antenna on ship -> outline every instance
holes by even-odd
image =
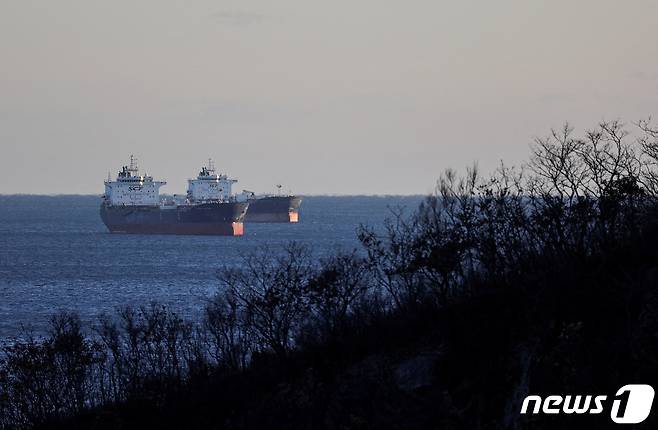
[[[281,184],[277,184],[276,186],[277,190],[277,196],[280,196],[281,194],[281,190],[282,186]]]
[[[128,169],[129,172],[132,172],[137,173],[138,171],[137,160],[131,153],[130,158],[130,165]]]
[[[107,181],[108,183],[111,182],[111,174],[109,170],[108,169]]]
[[[213,173],[215,172],[215,168],[214,164],[212,160],[212,158],[208,158],[208,169],[209,173]]]

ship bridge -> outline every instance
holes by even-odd
[[[111,205],[124,206],[155,206],[159,204],[159,188],[167,183],[163,181],[154,181],[152,176],[145,174],[140,176],[136,158],[131,155],[129,165],[123,167],[118,173],[116,180],[112,181],[108,175],[108,179],[105,183],[105,193],[103,197],[106,202]]]
[[[226,202],[231,200],[232,192],[232,185],[238,180],[228,178],[226,174],[217,174],[212,159],[209,159],[207,166],[203,166],[196,179],[189,179],[187,195],[189,201],[194,202]]]

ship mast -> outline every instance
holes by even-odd
[[[127,171],[132,172],[130,173],[134,175],[132,176],[137,176],[138,171],[139,171],[137,163],[137,160],[131,153],[130,158],[130,165]]]

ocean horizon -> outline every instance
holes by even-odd
[[[5,339],[31,331],[39,335],[45,331],[50,316],[61,310],[74,311],[80,314],[85,323],[92,327],[99,315],[125,305],[140,306],[154,302],[163,303],[191,319],[198,318],[207,299],[218,290],[217,271],[224,267],[239,267],[248,254],[264,250],[275,254],[291,241],[306,244],[317,259],[359,247],[356,230],[362,225],[381,228],[384,220],[392,214],[391,209],[401,207],[408,211],[415,209],[423,197],[419,195],[413,196],[305,196],[300,211],[300,222],[295,224],[245,224],[244,237],[203,236],[131,235],[109,233],[99,217],[100,196],[96,195],[19,195],[0,195],[0,293],[4,299],[0,302],[0,339]]]

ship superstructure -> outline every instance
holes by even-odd
[[[229,201],[233,198],[232,189],[232,185],[238,181],[234,179],[230,179],[226,174],[217,174],[212,159],[208,159],[208,166],[203,166],[196,179],[189,179],[188,184],[187,197],[188,201],[197,203],[212,202],[225,202]]]
[[[131,156],[130,166],[123,166],[115,181],[105,181],[105,192],[100,210],[101,217],[110,232],[123,233],[162,234],[234,235],[243,235],[243,219],[249,206],[247,201],[238,201],[225,186],[226,182],[230,184],[236,182],[222,175],[215,175],[211,166],[202,169],[202,174],[195,180],[190,180],[188,198],[182,202],[160,199],[159,188],[167,183],[163,181],[154,181],[152,177],[147,175],[140,175],[134,158]]]
[[[104,199],[109,205],[118,206],[157,206],[160,202],[159,189],[167,183],[163,181],[154,181],[152,176],[144,175],[140,175],[139,170],[135,159],[131,154],[129,166],[123,166],[119,172],[115,181],[111,181],[109,177],[105,184],[105,190]]]

